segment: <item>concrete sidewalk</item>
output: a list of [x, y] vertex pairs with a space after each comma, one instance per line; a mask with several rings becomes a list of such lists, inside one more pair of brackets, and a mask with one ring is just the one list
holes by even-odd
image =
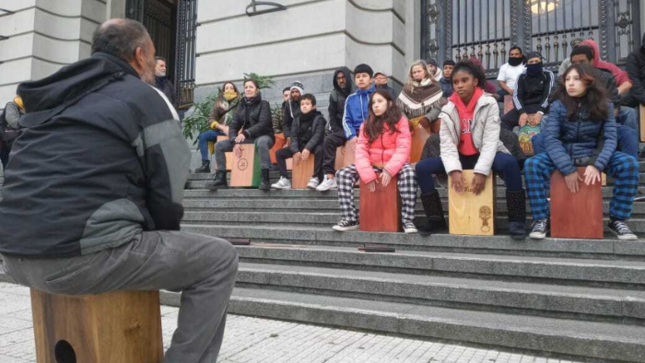
[[[443, 362], [468, 363], [564, 363], [569, 361], [525, 355], [478, 349], [454, 345], [380, 335], [287, 322], [232, 315], [229, 315], [227, 331], [219, 361], [221, 363], [272, 363], [276, 362], [303, 363], [317, 362], [324, 363], [380, 362], [439, 363]], [[25, 363], [36, 362], [29, 291], [26, 287], [0, 282], [0, 363]], [[164, 340], [166, 347], [176, 326], [178, 308], [162, 307], [162, 321]]]

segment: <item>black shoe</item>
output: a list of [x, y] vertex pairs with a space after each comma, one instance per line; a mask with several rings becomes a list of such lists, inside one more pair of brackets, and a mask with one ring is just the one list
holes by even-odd
[[508, 191], [507, 189], [506, 195], [509, 225], [508, 226], [509, 232], [512, 238], [518, 240], [525, 239], [527, 235], [526, 226], [526, 195], [524, 190], [518, 191]]
[[424, 236], [428, 236], [447, 229], [446, 221], [443, 214], [443, 210], [440, 198], [438, 192], [436, 191], [422, 195], [421, 198], [425, 213], [428, 219], [426, 226], [419, 226], [418, 230], [420, 235]]
[[206, 160], [202, 160], [202, 164], [201, 168], [195, 170], [195, 173], [209, 173], [211, 172], [210, 167], [210, 161]]
[[269, 169], [262, 169], [261, 172], [261, 182], [258, 189], [264, 191], [269, 191], [271, 190], [271, 186], [269, 176]]
[[632, 232], [628, 226], [625, 221], [619, 220], [610, 220], [608, 227], [610, 231], [614, 233], [618, 238], [620, 240], [636, 240], [637, 236]]
[[544, 239], [549, 232], [550, 230], [550, 224], [548, 219], [543, 219], [541, 220], [534, 220], [532, 226], [532, 230], [529, 236], [533, 239]]
[[206, 187], [212, 191], [222, 189], [228, 189], [227, 178], [227, 172], [225, 171], [217, 171], [216, 174], [215, 178], [213, 182], [207, 183]]

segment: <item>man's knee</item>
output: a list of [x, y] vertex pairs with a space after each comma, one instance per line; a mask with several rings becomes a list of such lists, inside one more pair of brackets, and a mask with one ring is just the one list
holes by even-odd
[[216, 237], [212, 237], [211, 243], [204, 244], [203, 254], [207, 256], [214, 256], [213, 267], [217, 273], [225, 271], [224, 275], [228, 275], [237, 271], [239, 262], [238, 261], [238, 254], [236, 249], [229, 241]]

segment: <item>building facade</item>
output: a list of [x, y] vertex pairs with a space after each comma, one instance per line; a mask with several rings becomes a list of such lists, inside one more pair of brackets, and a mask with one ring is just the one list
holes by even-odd
[[271, 5], [249, 0], [3, 0], [0, 6], [0, 108], [14, 96], [18, 83], [44, 77], [69, 64], [89, 56], [92, 32], [102, 22], [110, 18], [127, 17], [142, 21], [149, 30], [159, 53], [167, 59], [172, 80], [176, 85], [184, 108], [212, 93], [225, 81], [241, 81], [247, 72], [274, 77], [277, 83], [273, 89], [264, 91], [264, 96], [273, 104], [280, 102], [280, 90], [298, 79], [305, 85], [305, 90], [319, 96], [321, 108], [325, 109], [334, 69], [341, 66], [353, 67], [364, 62], [391, 76], [392, 86], [399, 87], [404, 82], [408, 64], [417, 58], [458, 59], [475, 56], [481, 59], [490, 76], [503, 64], [512, 45], [541, 50], [551, 65], [557, 65], [570, 51], [570, 41], [576, 37], [594, 37], [601, 45], [603, 58], [620, 64], [631, 50], [640, 45], [641, 24], [645, 24], [645, 7], [639, 0], [274, 0]]

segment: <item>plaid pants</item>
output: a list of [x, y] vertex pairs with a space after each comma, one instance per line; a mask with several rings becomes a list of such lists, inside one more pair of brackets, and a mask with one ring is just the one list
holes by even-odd
[[[359, 176], [354, 164], [352, 164], [336, 172], [336, 177], [338, 188], [338, 197], [342, 215], [342, 219], [351, 222], [358, 222], [359, 215], [354, 203], [354, 185], [359, 180]], [[406, 162], [397, 175], [397, 184], [399, 193], [401, 197], [402, 210], [401, 212], [403, 225], [407, 222], [412, 223], [414, 216], [414, 212], [416, 201], [417, 182], [414, 168]], [[375, 172], [380, 173], [382, 169], [374, 167]]]
[[[637, 160], [632, 156], [619, 152], [614, 152], [605, 171], [605, 173], [615, 179], [609, 214], [611, 218], [624, 221], [629, 219], [631, 215], [634, 199], [637, 192], [639, 177], [639, 168]], [[555, 170], [555, 166], [547, 153], [541, 153], [527, 160], [524, 169], [526, 177], [527, 191], [534, 220], [549, 218], [549, 205], [546, 198], [545, 183], [550, 179], [551, 175]]]

